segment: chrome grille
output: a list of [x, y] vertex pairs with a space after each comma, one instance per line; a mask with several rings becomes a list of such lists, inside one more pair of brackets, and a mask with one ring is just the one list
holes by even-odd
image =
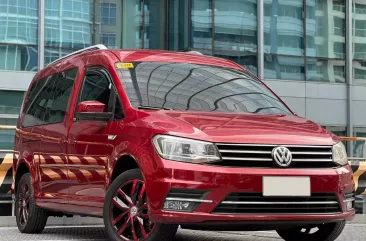
[[[215, 165], [234, 167], [268, 167], [275, 168], [277, 167], [272, 158], [272, 150], [278, 145], [267, 145], [245, 144], [234, 144], [218, 143], [217, 146], [223, 160], [214, 164]], [[293, 160], [290, 168], [325, 168], [336, 167], [336, 164], [332, 160], [332, 146], [309, 146], [287, 145], [283, 145], [291, 151]]]
[[332, 193], [314, 193], [309, 197], [265, 197], [260, 193], [231, 193], [214, 209], [213, 213], [230, 214], [304, 214], [337, 213], [341, 213], [341, 208], [337, 196]]

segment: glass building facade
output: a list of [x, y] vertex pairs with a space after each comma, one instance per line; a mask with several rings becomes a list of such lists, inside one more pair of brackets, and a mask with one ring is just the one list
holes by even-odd
[[[15, 126], [24, 94], [35, 73], [49, 63], [76, 50], [96, 44], [105, 44], [108, 48], [129, 49], [159, 49], [177, 51], [196, 50], [208, 55], [229, 59], [240, 64], [261, 78], [283, 98], [289, 106], [299, 114], [320, 124], [337, 135], [366, 137], [366, 113], [363, 109], [366, 105], [366, 2], [362, 0], [0, 0], [0, 126]], [[13, 148], [14, 130], [0, 130], [0, 150], [9, 150]], [[350, 156], [361, 157], [366, 153], [363, 142], [348, 142], [348, 152]]]
[[[0, 0], [0, 76], [7, 76], [0, 79], [0, 125], [15, 125], [24, 93], [35, 72], [54, 60], [79, 49], [101, 43], [110, 48], [135, 49], [162, 49], [176, 51], [196, 50], [208, 55], [229, 59], [238, 63], [264, 80], [301, 116], [311, 119], [339, 135], [349, 135], [366, 136], [366, 115], [361, 112], [366, 100], [366, 4], [363, 0]], [[0, 131], [0, 149], [12, 149], [13, 131]], [[363, 143], [353, 143], [350, 155], [359, 156], [363, 153]], [[13, 81], [24, 81], [15, 87]]]

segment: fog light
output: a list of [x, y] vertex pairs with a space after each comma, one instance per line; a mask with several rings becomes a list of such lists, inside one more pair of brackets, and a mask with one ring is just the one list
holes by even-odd
[[348, 211], [353, 209], [353, 202], [352, 201], [348, 201], [347, 203], [346, 201], [346, 206]]
[[164, 210], [184, 211], [191, 211], [192, 207], [193, 207], [194, 203], [185, 201], [178, 201], [166, 200], [164, 204]]

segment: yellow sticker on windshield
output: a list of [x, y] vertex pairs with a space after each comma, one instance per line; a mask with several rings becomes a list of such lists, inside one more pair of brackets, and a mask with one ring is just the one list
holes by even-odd
[[117, 63], [116, 66], [118, 69], [127, 69], [134, 68], [134, 65], [131, 63]]

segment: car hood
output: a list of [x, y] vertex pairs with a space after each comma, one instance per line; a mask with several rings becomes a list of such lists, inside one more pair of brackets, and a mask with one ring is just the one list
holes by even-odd
[[228, 113], [196, 112], [192, 111], [149, 111], [154, 117], [155, 121], [149, 123], [163, 128], [168, 134], [215, 142], [232, 143], [278, 144], [297, 145], [331, 145], [335, 142], [339, 141], [338, 137], [328, 132], [320, 126], [306, 119], [297, 116], [279, 115], [238, 114]]

